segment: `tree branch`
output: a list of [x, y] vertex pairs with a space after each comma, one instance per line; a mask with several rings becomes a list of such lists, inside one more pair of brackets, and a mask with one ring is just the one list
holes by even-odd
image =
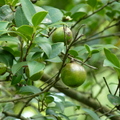
[[[114, 117], [109, 118], [112, 120], [120, 120], [115, 113], [111, 113], [110, 111], [112, 111], [106, 107], [99, 104], [95, 99], [91, 98], [89, 100], [88, 96], [85, 96], [85, 94], [83, 94], [75, 90], [70, 88], [68, 89], [66, 89], [66, 87], [63, 83], [62, 85], [59, 81], [53, 86], [61, 92], [73, 99], [74, 99], [79, 102], [84, 104], [89, 107], [93, 108], [95, 110], [100, 110], [97, 112], [101, 112], [99, 113], [103, 114], [108, 117], [111, 115], [114, 115]], [[45, 76], [42, 77], [42, 81], [44, 81], [44, 82], [48, 80], [49, 78], [49, 77], [45, 75]]]
[[81, 18], [70, 28], [72, 29], [79, 23], [83, 20], [88, 18], [100, 11], [106, 7], [114, 2], [116, 2], [116, 0], [112, 0], [114, 1], [109, 2], [105, 5], [100, 8], [92, 13]]

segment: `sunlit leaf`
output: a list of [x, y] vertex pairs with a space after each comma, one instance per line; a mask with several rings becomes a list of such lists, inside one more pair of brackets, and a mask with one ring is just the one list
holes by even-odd
[[32, 17], [32, 22], [35, 27], [37, 27], [43, 20], [46, 16], [48, 12], [46, 11], [42, 11], [37, 13]]
[[17, 30], [19, 32], [30, 39], [32, 38], [33, 32], [33, 27], [28, 25], [24, 25], [20, 26]]

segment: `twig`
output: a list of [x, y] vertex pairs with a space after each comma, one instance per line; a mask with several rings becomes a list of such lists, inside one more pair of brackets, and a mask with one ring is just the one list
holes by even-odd
[[100, 8], [92, 13], [81, 18], [70, 28], [72, 29], [80, 22], [83, 20], [88, 18], [100, 11], [106, 7], [114, 2], [116, 2], [116, 0], [112, 0], [114, 1], [109, 2], [105, 5]]
[[75, 44], [79, 44], [83, 43], [94, 40], [99, 39], [105, 38], [109, 37], [120, 36], [120, 32], [112, 34], [96, 37], [90, 38], [88, 38], [90, 39], [86, 38], [74, 43]]
[[107, 87], [110, 94], [112, 94], [112, 93], [108, 85], [105, 77], [103, 77], [103, 79]]

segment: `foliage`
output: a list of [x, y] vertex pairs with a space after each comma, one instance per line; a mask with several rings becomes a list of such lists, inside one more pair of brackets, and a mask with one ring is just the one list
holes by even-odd
[[[119, 28], [120, 20], [120, 4], [119, 0], [65, 0], [51, 0], [47, 1], [41, 0], [1, 0], [0, 3], [0, 64], [3, 63], [7, 66], [5, 74], [0, 74], [0, 120], [15, 120], [17, 119], [26, 120], [30, 119], [35, 120], [80, 120], [78, 119], [87, 120], [119, 120], [120, 100], [120, 63], [119, 59], [120, 55], [119, 51], [120, 43], [120, 26]], [[61, 72], [65, 65], [71, 61], [75, 61], [85, 67], [87, 74], [87, 79], [82, 86], [75, 88], [70, 88], [62, 83], [61, 78]], [[68, 45], [63, 42], [52, 43], [52, 35], [57, 27], [65, 28], [66, 27], [70, 28], [73, 34], [73, 40]], [[33, 76], [37, 73], [44, 72], [42, 78], [36, 81], [30, 79], [30, 76]], [[27, 67], [29, 70], [29, 76], [27, 76], [25, 70]]]

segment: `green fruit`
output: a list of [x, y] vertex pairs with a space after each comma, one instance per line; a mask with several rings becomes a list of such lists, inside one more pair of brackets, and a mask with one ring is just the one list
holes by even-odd
[[7, 70], [7, 68], [6, 64], [2, 63], [0, 63], [0, 75], [3, 75]]
[[77, 87], [83, 84], [86, 78], [86, 72], [84, 68], [79, 64], [75, 62], [70, 63], [66, 64], [66, 66], [62, 69], [61, 74], [61, 78], [64, 84], [71, 87]]
[[63, 42], [69, 44], [67, 43], [71, 43], [70, 42], [73, 38], [72, 31], [67, 27], [62, 28], [64, 27], [62, 27], [57, 28], [53, 33], [52, 36], [52, 40], [54, 43], [59, 42]]
[[42, 75], [43, 77], [44, 71], [43, 70], [39, 72], [34, 74], [35, 75], [30, 76], [28, 66], [25, 70], [26, 76], [30, 79], [34, 81], [41, 79]]

